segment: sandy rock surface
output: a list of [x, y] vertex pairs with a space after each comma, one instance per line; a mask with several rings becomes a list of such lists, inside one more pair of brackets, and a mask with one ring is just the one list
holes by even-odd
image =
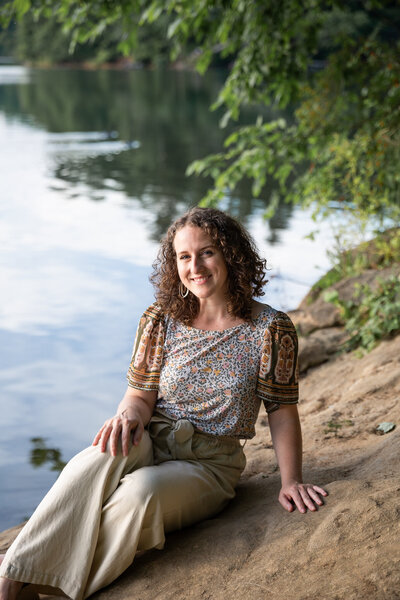
[[[326, 488], [329, 494], [324, 506], [315, 513], [287, 513], [278, 503], [279, 477], [265, 414], [261, 411], [257, 425], [257, 436], [246, 444], [247, 466], [238, 489], [237, 497], [221, 514], [200, 524], [168, 536], [164, 550], [145, 553], [113, 584], [96, 595], [101, 600], [133, 599], [138, 600], [228, 600], [232, 598], [277, 600], [283, 598], [287, 600], [392, 600], [400, 598], [400, 479], [399, 474], [400, 440], [400, 336], [382, 343], [369, 354], [360, 359], [351, 354], [334, 354], [331, 341], [342, 334], [325, 325], [319, 333], [320, 353], [324, 352], [324, 362], [317, 367], [308, 364], [302, 377], [300, 411], [303, 425], [305, 478]], [[385, 421], [397, 423], [395, 430], [385, 435], [377, 435], [376, 426]], [[0, 546], [7, 547], [19, 528], [15, 528], [0, 535]]]

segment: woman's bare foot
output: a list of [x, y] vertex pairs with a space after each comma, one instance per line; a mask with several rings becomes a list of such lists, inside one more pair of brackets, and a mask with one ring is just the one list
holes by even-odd
[[0, 577], [0, 600], [16, 600], [17, 597], [22, 588], [23, 583], [9, 579], [5, 577]]

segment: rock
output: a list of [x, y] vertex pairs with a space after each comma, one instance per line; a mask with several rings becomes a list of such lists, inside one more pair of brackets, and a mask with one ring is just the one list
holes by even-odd
[[299, 336], [299, 369], [300, 373], [305, 372], [308, 368], [319, 365], [328, 360], [330, 356], [336, 352], [348, 337], [342, 328], [333, 327], [319, 330], [314, 332], [307, 337]]
[[4, 531], [0, 533], [0, 554], [4, 554], [7, 549], [23, 527], [24, 523], [18, 525]]
[[390, 422], [381, 422], [376, 428], [376, 432], [382, 435], [382, 434], [386, 434], [394, 430], [396, 426], [394, 423]]
[[299, 309], [288, 313], [300, 335], [306, 336], [316, 330], [329, 328], [343, 325], [340, 315], [339, 309], [331, 304], [319, 299], [310, 307], [306, 309]]
[[329, 355], [325, 348], [324, 341], [311, 335], [308, 337], [299, 337], [299, 353], [298, 357], [299, 363], [299, 372], [302, 373], [306, 371], [310, 367], [319, 365], [328, 360]]

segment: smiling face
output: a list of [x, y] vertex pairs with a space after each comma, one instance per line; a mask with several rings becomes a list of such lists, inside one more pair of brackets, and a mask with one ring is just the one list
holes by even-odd
[[176, 254], [178, 273], [181, 281], [200, 301], [206, 299], [224, 299], [227, 287], [227, 270], [224, 258], [220, 249], [215, 246], [213, 241], [207, 233], [197, 226], [186, 225], [177, 231], [174, 240], [174, 247]]

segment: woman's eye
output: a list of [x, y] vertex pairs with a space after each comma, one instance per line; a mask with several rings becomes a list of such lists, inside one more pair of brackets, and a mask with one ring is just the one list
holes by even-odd
[[[210, 250], [205, 250], [200, 253], [201, 256], [211, 256], [214, 254], [213, 250], [209, 249]], [[179, 260], [190, 260], [191, 256], [188, 254], [184, 254], [186, 255], [181, 255], [179, 256]]]

